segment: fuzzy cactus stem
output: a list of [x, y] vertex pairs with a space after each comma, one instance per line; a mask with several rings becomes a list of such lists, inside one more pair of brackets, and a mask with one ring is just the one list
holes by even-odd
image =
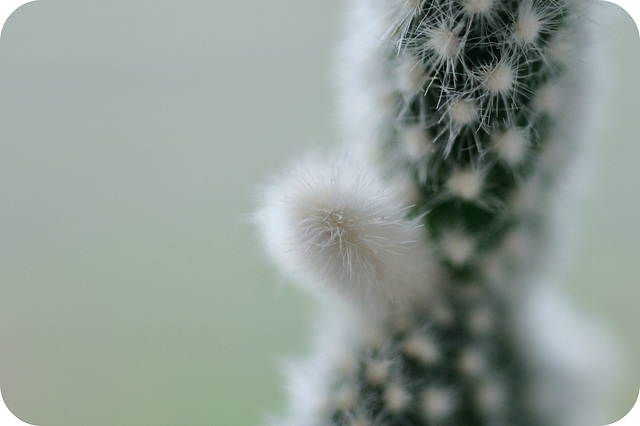
[[[587, 78], [577, 61], [586, 58], [587, 0], [354, 0], [353, 31], [344, 56], [344, 133], [357, 154], [340, 155], [331, 163], [313, 158], [294, 166], [291, 173], [268, 189], [264, 207], [258, 215], [268, 250], [284, 272], [319, 295], [334, 318], [321, 323], [314, 356], [293, 370], [290, 414], [275, 424], [312, 426], [481, 425], [572, 425], [577, 411], [588, 409], [567, 398], [545, 403], [540, 390], [550, 388], [537, 377], [547, 371], [563, 371], [562, 361], [541, 366], [545, 347], [531, 351], [532, 336], [552, 332], [524, 326], [531, 279], [541, 268], [552, 230], [551, 214], [558, 176], [568, 162], [575, 117], [562, 111], [578, 111]], [[558, 394], [571, 394], [583, 380], [562, 372]]]

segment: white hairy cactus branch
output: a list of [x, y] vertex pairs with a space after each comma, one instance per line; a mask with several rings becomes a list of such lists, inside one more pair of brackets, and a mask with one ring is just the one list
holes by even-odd
[[[579, 425], [586, 417], [597, 422], [599, 395], [583, 391], [601, 385], [610, 362], [596, 361], [590, 347], [608, 341], [598, 333], [588, 333], [585, 320], [537, 284], [550, 245], [558, 183], [585, 135], [589, 79], [588, 0], [355, 0], [342, 66], [344, 135], [352, 154], [338, 154], [332, 162], [314, 157], [298, 163], [265, 191], [264, 206], [256, 215], [269, 253], [284, 273], [320, 296], [329, 315], [318, 323], [313, 357], [291, 369], [291, 413], [276, 424], [303, 426], [486, 425]], [[541, 322], [545, 306], [552, 318]], [[566, 341], [565, 351], [559, 350], [558, 341]]]

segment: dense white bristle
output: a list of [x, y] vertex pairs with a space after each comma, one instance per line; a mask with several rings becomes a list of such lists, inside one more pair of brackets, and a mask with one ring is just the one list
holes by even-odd
[[452, 122], [457, 125], [462, 126], [474, 123], [478, 117], [478, 109], [474, 100], [468, 99], [459, 99], [452, 101], [449, 107], [449, 114]]
[[427, 44], [437, 55], [443, 59], [450, 59], [455, 57], [461, 49], [461, 40], [457, 33], [452, 29], [442, 24], [435, 28], [429, 30], [428, 32], [429, 38]]
[[516, 75], [514, 70], [507, 62], [500, 62], [485, 69], [482, 75], [482, 84], [491, 94], [498, 95], [503, 95], [507, 94], [513, 90], [516, 82]]
[[530, 4], [526, 4], [520, 8], [515, 22], [513, 26], [513, 36], [519, 43], [526, 44], [531, 44], [537, 41], [542, 27], [542, 22], [541, 18], [534, 8]]
[[354, 159], [345, 158], [338, 164], [329, 165], [316, 161], [299, 165], [267, 192], [265, 208], [257, 214], [268, 247], [283, 270], [317, 290], [329, 289], [357, 305], [371, 307], [405, 306], [411, 302], [419, 302], [429, 293], [432, 271], [429, 253], [423, 240], [423, 229], [419, 220], [407, 220], [401, 203], [383, 185], [375, 174], [366, 172]]
[[472, 15], [485, 15], [491, 12], [494, 6], [495, 0], [462, 0], [463, 5], [463, 9], [468, 13]]
[[423, 5], [425, 0], [394, 0], [398, 2], [399, 2], [405, 11], [405, 13], [414, 14], [415, 14], [419, 13]]

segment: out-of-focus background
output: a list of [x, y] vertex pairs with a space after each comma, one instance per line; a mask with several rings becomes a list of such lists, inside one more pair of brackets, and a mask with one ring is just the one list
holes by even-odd
[[[249, 0], [240, 2], [158, 0], [40, 1], [21, 6], [5, 23], [0, 42], [0, 387], [10, 409], [25, 421], [39, 425], [258, 425], [268, 412], [278, 412], [284, 403], [278, 366], [281, 356], [305, 353], [311, 301], [283, 284], [261, 253], [249, 215], [256, 207], [256, 187], [309, 145], [330, 146], [337, 137], [332, 72], [336, 47], [343, 34], [344, 1]], [[595, 165], [589, 198], [577, 212], [583, 226], [573, 245], [575, 254], [564, 269], [563, 282], [577, 303], [608, 326], [620, 342], [626, 364], [619, 387], [611, 397], [611, 422], [625, 414], [634, 402], [640, 382], [640, 338], [637, 307], [640, 296], [640, 198], [637, 173], [640, 156], [639, 82], [640, 45], [633, 21], [615, 6], [601, 24], [613, 67], [612, 83], [607, 125], [594, 150]]]

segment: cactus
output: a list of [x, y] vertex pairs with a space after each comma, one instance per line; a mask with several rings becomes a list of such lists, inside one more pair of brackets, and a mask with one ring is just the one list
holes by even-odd
[[[584, 100], [588, 89], [587, 0], [357, 0], [351, 20], [353, 32], [345, 50], [343, 76], [344, 135], [350, 146], [329, 162], [318, 155], [303, 159], [265, 191], [264, 207], [257, 214], [268, 251], [287, 275], [319, 296], [322, 308], [318, 316], [313, 356], [291, 365], [291, 413], [277, 425], [521, 425], [590, 424], [597, 420], [585, 393], [595, 372], [603, 369], [600, 354], [589, 356], [605, 337], [585, 332], [586, 322], [537, 281], [548, 264], [561, 179], [585, 134], [589, 111]], [[552, 342], [566, 338], [560, 348]], [[593, 371], [575, 368], [576, 363]]]

